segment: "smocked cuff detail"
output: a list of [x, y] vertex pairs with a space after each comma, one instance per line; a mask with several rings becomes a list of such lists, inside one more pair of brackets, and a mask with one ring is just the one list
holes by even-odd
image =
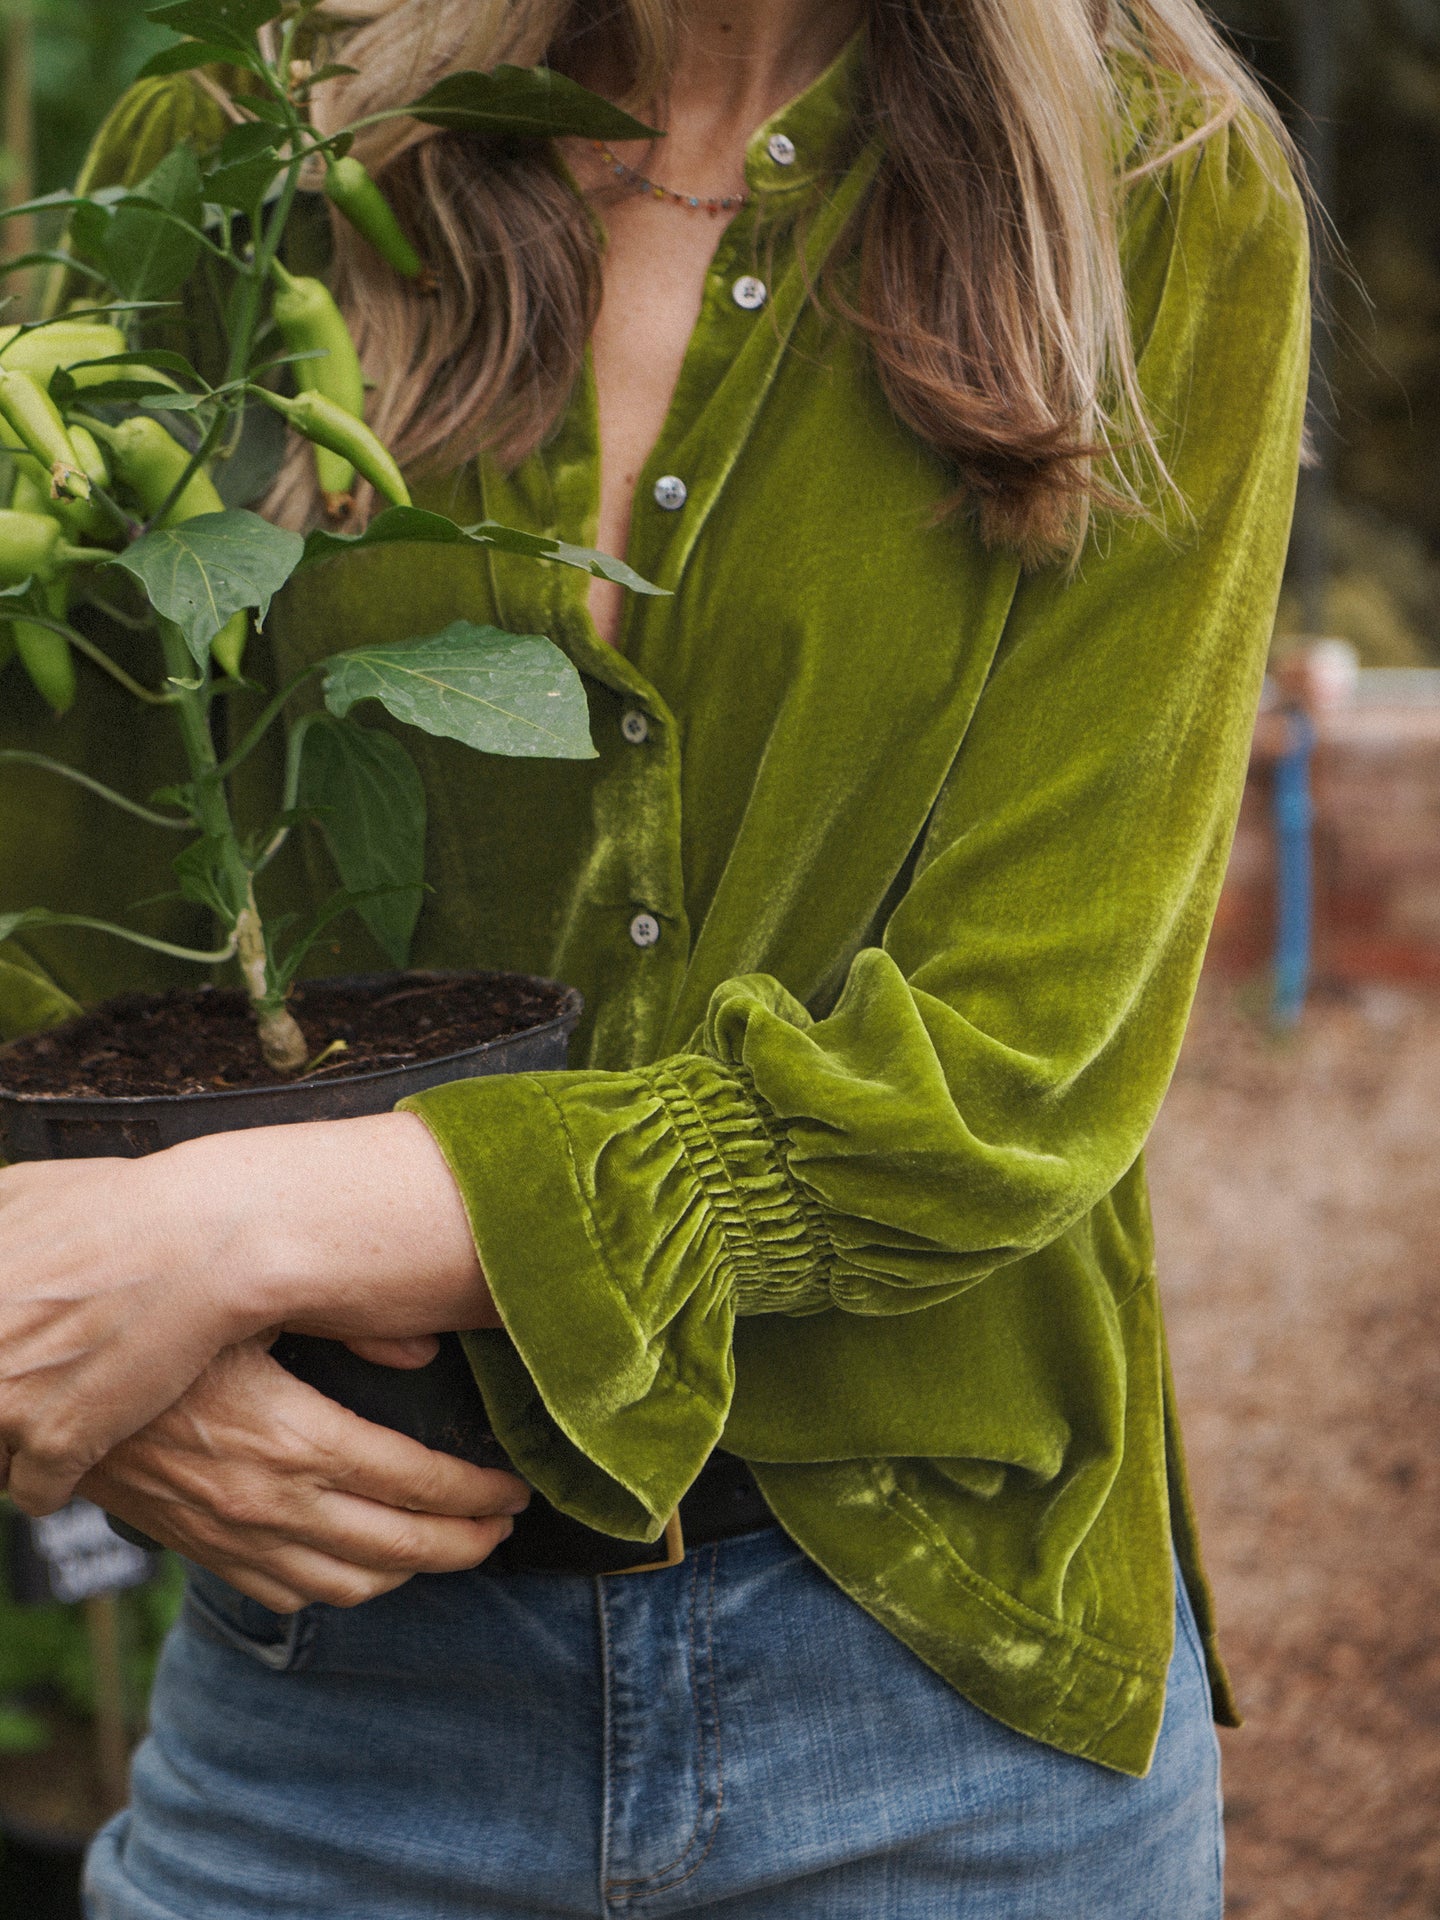
[[789, 1174], [774, 1128], [747, 1077], [702, 1055], [664, 1062], [641, 1073], [663, 1105], [693, 1175], [721, 1233], [734, 1310], [739, 1317], [781, 1312], [794, 1315], [824, 1310], [831, 1305], [829, 1280], [834, 1258], [816, 1208]]

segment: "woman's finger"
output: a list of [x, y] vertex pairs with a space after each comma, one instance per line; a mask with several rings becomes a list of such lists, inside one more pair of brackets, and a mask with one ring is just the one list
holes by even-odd
[[308, 1504], [303, 1520], [305, 1544], [357, 1570], [407, 1577], [415, 1573], [443, 1573], [467, 1570], [480, 1564], [513, 1529], [514, 1521], [509, 1513], [472, 1519], [409, 1512], [332, 1490], [324, 1490]]
[[429, 1365], [439, 1353], [439, 1340], [434, 1335], [408, 1338], [375, 1337], [350, 1339], [343, 1343], [357, 1356], [374, 1364], [402, 1370], [419, 1369]]
[[327, 1400], [316, 1417], [315, 1438], [325, 1448], [326, 1483], [334, 1489], [391, 1507], [429, 1514], [472, 1518], [494, 1514], [517, 1514], [529, 1504], [530, 1490], [524, 1479], [507, 1471], [479, 1467], [458, 1457], [431, 1449], [409, 1437], [371, 1423]]

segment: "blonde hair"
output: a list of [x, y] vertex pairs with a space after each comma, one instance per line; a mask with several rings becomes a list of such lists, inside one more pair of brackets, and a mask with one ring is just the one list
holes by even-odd
[[[1291, 143], [1255, 80], [1224, 44], [1195, 0], [870, 0], [855, 145], [878, 133], [885, 156], [858, 230], [859, 277], [826, 276], [826, 293], [865, 334], [892, 409], [947, 461], [958, 479], [953, 507], [976, 510], [984, 537], [1037, 561], [1080, 552], [1095, 506], [1135, 511], [1165, 482], [1164, 464], [1139, 391], [1118, 248], [1125, 189], [1236, 118], [1266, 128], [1293, 165]], [[424, 294], [388, 270], [342, 223], [335, 224], [334, 283], [377, 387], [371, 421], [409, 468], [434, 471], [485, 450], [505, 464], [524, 458], [552, 431], [576, 380], [601, 294], [601, 239], [546, 147], [515, 147], [396, 120], [365, 132], [357, 146], [436, 271], [439, 292]], [[325, 15], [350, 29], [344, 57], [359, 72], [328, 87], [323, 116], [332, 125], [402, 102], [448, 71], [511, 62], [583, 70], [592, 50], [625, 79], [624, 102], [641, 111], [664, 94], [678, 30], [674, 0], [329, 0]], [[297, 518], [313, 510], [313, 483], [298, 458], [286, 471], [274, 505]]]

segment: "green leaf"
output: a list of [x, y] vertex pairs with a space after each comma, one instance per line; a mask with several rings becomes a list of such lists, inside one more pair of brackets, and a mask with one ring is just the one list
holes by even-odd
[[393, 507], [377, 516], [362, 535], [339, 535], [318, 528], [307, 539], [303, 564], [311, 564], [368, 547], [408, 542], [457, 545], [469, 544], [572, 567], [646, 595], [659, 596], [668, 592], [645, 579], [627, 564], [605, 553], [490, 522], [464, 528], [446, 516], [415, 508]]
[[239, 869], [234, 844], [219, 836], [207, 835], [187, 846], [171, 863], [182, 898], [209, 910], [227, 927], [232, 927], [247, 904], [243, 871]]
[[87, 406], [148, 402], [159, 396], [176, 397], [172, 382], [159, 379], [146, 379], [142, 377], [120, 378], [79, 388], [64, 369], [59, 369], [50, 384], [51, 395], [63, 410], [72, 405], [78, 394]]
[[127, 351], [91, 360], [70, 363], [69, 370], [74, 373], [90, 368], [134, 365], [149, 370], [158, 370], [180, 375], [198, 382], [201, 377], [188, 359], [180, 353], [159, 348]]
[[97, 264], [105, 270], [114, 288], [130, 299], [163, 299], [177, 292], [194, 270], [203, 244], [197, 234], [186, 229], [198, 228], [203, 217], [200, 168], [196, 156], [188, 146], [174, 148], [159, 165], [114, 211], [99, 249]]
[[342, 719], [358, 701], [375, 698], [399, 721], [484, 752], [521, 757], [584, 759], [597, 757], [589, 735], [587, 699], [580, 676], [560, 649], [543, 636], [520, 636], [461, 620], [427, 639], [399, 646], [365, 648], [334, 656], [325, 663], [325, 700], [330, 712]]
[[[183, 355], [167, 350], [148, 351], [129, 351], [57, 368], [48, 385], [51, 396], [62, 410], [72, 405], [80, 392], [91, 405], [138, 400], [154, 394], [175, 392], [175, 380], [159, 376], [175, 372], [200, 383], [201, 377]], [[108, 368], [122, 370], [115, 378], [79, 380], [78, 374]], [[123, 377], [123, 369], [136, 369], [130, 377]]]
[[186, 34], [215, 46], [246, 54], [253, 61], [256, 56], [254, 37], [258, 28], [279, 16], [283, 7], [274, 0], [166, 0], [166, 4], [148, 8], [146, 18], [177, 33]]
[[246, 507], [263, 496], [279, 474], [287, 451], [288, 441], [286, 423], [266, 406], [251, 406], [246, 408], [237, 443], [229, 458], [218, 461], [214, 469], [215, 483], [227, 507]]
[[35, 266], [52, 265], [60, 267], [68, 272], [76, 272], [89, 279], [104, 279], [99, 271], [73, 255], [57, 249], [40, 249], [30, 253], [6, 257], [0, 264], [0, 277], [6, 277]]
[[254, 159], [264, 153], [275, 153], [282, 142], [282, 137], [263, 124], [245, 122], [231, 127], [212, 156], [211, 165], [217, 167], [231, 166]]
[[423, 897], [426, 814], [425, 790], [413, 759], [391, 734], [318, 714], [299, 723], [305, 727], [297, 810], [315, 814], [344, 889], [355, 898], [355, 908], [392, 964], [407, 966], [411, 940]]
[[250, 213], [263, 202], [284, 164], [281, 160], [267, 155], [236, 165], [217, 170], [207, 177], [205, 184], [206, 197], [209, 202], [225, 208]]
[[247, 510], [228, 510], [222, 513], [203, 515], [170, 528], [157, 528], [135, 542], [112, 561], [140, 581], [156, 611], [180, 628], [200, 667], [207, 665], [211, 642], [236, 612], [250, 607], [257, 610], [257, 624], [262, 624], [273, 597], [290, 577], [304, 552], [300, 535], [274, 526]]
[[564, 75], [544, 67], [526, 68], [500, 64], [492, 72], [462, 71], [443, 78], [404, 111], [424, 124], [494, 136], [536, 138], [573, 135], [611, 141], [659, 137], [659, 130], [650, 128]]
[[263, 123], [247, 123], [231, 129], [218, 150], [202, 184], [206, 201], [242, 211], [252, 210], [263, 198], [285, 163], [277, 151], [282, 135]]
[[230, 60], [232, 50], [218, 45], [184, 42], [169, 47], [151, 57], [140, 70], [137, 79], [170, 76], [212, 64], [225, 64]]
[[291, 119], [286, 107], [274, 99], [258, 95], [246, 95], [244, 103], [247, 112], [285, 131], [291, 130]]
[[351, 910], [358, 910], [367, 902], [343, 889], [329, 898], [317, 911], [302, 923], [282, 961], [275, 958], [276, 935], [295, 921], [295, 915], [282, 916], [278, 923], [271, 921], [266, 926], [267, 951], [271, 956], [271, 980], [282, 993], [291, 983], [307, 955], [331, 923]]
[[93, 199], [75, 203], [68, 230], [70, 244], [78, 256], [108, 281], [108, 270], [104, 264], [105, 248], [113, 221], [113, 212]]
[[72, 210], [93, 203], [96, 196], [77, 196], [69, 189], [63, 189], [0, 209], [0, 221], [26, 216], [33, 214]]

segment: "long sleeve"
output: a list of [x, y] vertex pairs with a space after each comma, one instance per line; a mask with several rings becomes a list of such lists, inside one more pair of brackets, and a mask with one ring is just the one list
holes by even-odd
[[733, 1389], [736, 1316], [914, 1313], [948, 1300], [1065, 1233], [1116, 1186], [1139, 1155], [1178, 1051], [1230, 843], [1291, 514], [1308, 361], [1305, 220], [1294, 189], [1232, 128], [1136, 189], [1128, 242], [1142, 385], [1179, 498], [1108, 529], [1073, 576], [1055, 568], [1021, 582], [986, 681], [883, 937], [857, 954], [835, 1006], [816, 1019], [775, 978], [755, 973], [723, 983], [689, 1049], [644, 1068], [454, 1083], [411, 1102], [440, 1142], [463, 1192], [507, 1336], [475, 1336], [470, 1351], [499, 1432], [524, 1472], [557, 1504], [618, 1534], [654, 1534], [723, 1432]]

